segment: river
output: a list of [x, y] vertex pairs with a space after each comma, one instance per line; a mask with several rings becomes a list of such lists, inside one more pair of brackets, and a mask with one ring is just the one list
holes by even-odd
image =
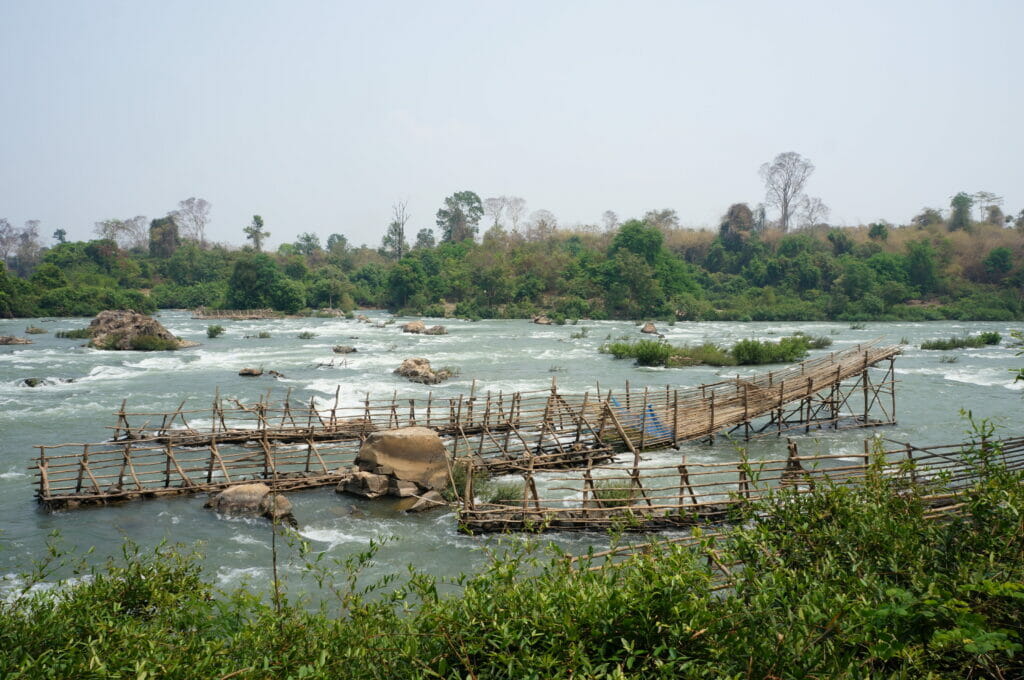
[[[31, 466], [37, 444], [102, 441], [110, 436], [115, 413], [126, 398], [129, 410], [170, 411], [187, 399], [186, 408], [208, 408], [218, 387], [222, 396], [251, 402], [270, 391], [272, 399], [281, 399], [290, 387], [296, 400], [332, 403], [338, 389], [341, 405], [354, 405], [365, 397], [424, 397], [429, 389], [440, 397], [468, 393], [475, 379], [477, 392], [545, 389], [555, 378], [561, 391], [574, 392], [621, 386], [693, 386], [731, 376], [769, 370], [701, 367], [681, 369], [640, 368], [597, 352], [603, 342], [625, 336], [639, 339], [639, 327], [629, 322], [587, 321], [561, 326], [538, 326], [524, 320], [425, 320], [448, 326], [448, 336], [403, 335], [397, 323], [380, 327], [354, 320], [313, 318], [247, 321], [199, 321], [182, 311], [163, 311], [158, 318], [176, 335], [202, 344], [175, 352], [105, 352], [82, 347], [83, 341], [56, 338], [56, 331], [85, 327], [89, 319], [0, 319], [0, 335], [22, 335], [29, 324], [49, 332], [30, 336], [34, 345], [0, 347], [0, 572], [9, 585], [46, 551], [47, 537], [56, 530], [65, 549], [80, 553], [95, 547], [94, 560], [117, 552], [126, 538], [148, 547], [165, 541], [199, 547], [208, 577], [225, 589], [247, 582], [260, 586], [269, 582], [271, 537], [266, 521], [222, 518], [202, 508], [203, 497], [179, 497], [51, 513], [36, 507]], [[1014, 384], [1010, 369], [1024, 364], [1008, 344], [1012, 322], [866, 323], [862, 327], [842, 322], [682, 322], [658, 327], [673, 345], [708, 341], [728, 345], [742, 338], [776, 339], [797, 330], [834, 339], [830, 350], [812, 351], [811, 357], [878, 338], [888, 343], [906, 342], [904, 353], [896, 359], [898, 425], [871, 430], [821, 431], [794, 435], [802, 451], [860, 452], [863, 439], [874, 433], [923, 446], [961, 441], [969, 425], [959, 412], [969, 408], [977, 419], [990, 418], [1005, 436], [1021, 434], [1022, 383]], [[313, 552], [340, 560], [366, 549], [371, 539], [390, 538], [377, 555], [374, 570], [380, 573], [401, 572], [410, 563], [436, 575], [449, 576], [472, 568], [486, 559], [480, 547], [493, 539], [460, 535], [451, 512], [437, 511], [408, 516], [394, 513], [388, 501], [362, 501], [325, 488], [292, 493], [299, 534]], [[405, 357], [424, 356], [436, 367], [455, 366], [459, 377], [432, 389], [407, 382], [392, 373]], [[921, 341], [993, 330], [1004, 335], [1002, 345], [944, 352], [919, 350]], [[736, 453], [729, 445], [686, 444], [692, 460], [733, 459]], [[570, 552], [606, 544], [600, 535], [546, 535]], [[771, 438], [751, 443], [751, 456], [784, 456], [784, 442]], [[282, 570], [298, 582], [301, 569], [294, 547], [285, 546]], [[237, 371], [254, 365], [281, 372], [285, 378], [242, 378]], [[205, 329], [212, 322], [228, 329], [221, 338], [207, 339]], [[333, 344], [355, 345], [357, 352], [343, 357], [331, 353]], [[19, 384], [26, 378], [43, 378], [45, 383], [35, 388]], [[370, 312], [374, 322], [392, 318], [383, 312]], [[316, 335], [309, 340], [297, 337], [305, 331]]]

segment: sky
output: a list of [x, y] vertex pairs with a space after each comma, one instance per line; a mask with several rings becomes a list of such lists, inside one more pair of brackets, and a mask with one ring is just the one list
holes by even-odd
[[162, 217], [186, 197], [201, 197], [213, 204], [206, 238], [239, 246], [254, 213], [263, 216], [271, 248], [302, 233], [345, 235], [352, 244], [379, 245], [396, 201], [408, 202], [408, 233], [435, 226], [435, 213], [448, 195], [461, 190], [526, 198], [528, 210], [549, 209], [562, 225], [599, 224], [606, 209], [626, 220], [652, 209], [675, 208], [684, 227], [715, 227], [730, 204], [765, 200], [759, 167], [783, 152], [796, 151], [816, 165], [805, 190], [830, 206], [832, 224], [904, 223], [926, 206], [946, 208], [955, 192], [989, 191], [1003, 197], [1005, 212], [1024, 210], [1024, 58], [1020, 45], [1024, 1], [819, 2], [550, 1], [322, 2], [308, 1], [0, 0], [0, 215], [16, 225], [38, 218], [44, 237], [63, 227], [71, 239], [93, 238], [95, 222], [109, 218]]

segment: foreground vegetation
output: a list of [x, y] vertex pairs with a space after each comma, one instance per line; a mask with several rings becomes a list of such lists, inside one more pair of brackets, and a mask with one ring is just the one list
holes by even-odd
[[1024, 318], [1024, 214], [1008, 222], [997, 209], [982, 221], [971, 220], [970, 197], [959, 193], [948, 218], [929, 207], [903, 227], [883, 222], [842, 228], [811, 220], [799, 231], [776, 226], [741, 202], [728, 208], [717, 231], [682, 229], [673, 210], [656, 210], [620, 224], [613, 214], [604, 224], [561, 228], [550, 213], [538, 210], [529, 221], [503, 220], [499, 211], [488, 229], [479, 225], [484, 212], [474, 192], [457, 192], [437, 215], [443, 238], [436, 244], [431, 229], [421, 229], [413, 246], [405, 242], [405, 216], [390, 225], [380, 247], [353, 246], [343, 234], [333, 233], [324, 242], [309, 232], [271, 253], [261, 252], [267, 226], [258, 215], [244, 231], [251, 243], [242, 249], [206, 242], [201, 230], [183, 231], [182, 210], [149, 222], [110, 220], [97, 224], [99, 239], [85, 242], [64, 242], [64, 230], [57, 230], [52, 248], [40, 245], [37, 224], [19, 231], [0, 218], [12, 244], [0, 269], [0, 317], [91, 316], [103, 309], [128, 308], [147, 313], [159, 308], [220, 307], [230, 309], [270, 308], [290, 313], [314, 310], [348, 311], [357, 306], [385, 308], [411, 315], [504, 318], [526, 318], [543, 313], [554, 319], [586, 318], [691, 320], [1007, 320]]
[[445, 585], [413, 570], [402, 584], [388, 576], [375, 586], [363, 587], [357, 573], [372, 563], [373, 548], [338, 567], [302, 551], [296, 555], [322, 587], [320, 604], [247, 592], [217, 593], [203, 578], [196, 558], [164, 548], [151, 555], [127, 547], [124, 559], [94, 570], [75, 587], [8, 598], [0, 606], [0, 675], [6, 678], [217, 677], [252, 678], [657, 678], [910, 678], [1021, 677], [1024, 672], [1021, 632], [1024, 628], [1024, 487], [1020, 475], [999, 472], [963, 497], [965, 514], [946, 521], [927, 520], [923, 503], [912, 493], [879, 476], [861, 487], [822, 487], [806, 495], [787, 494], [751, 509], [746, 524], [717, 547], [720, 562], [741, 561], [730, 588], [717, 592], [703, 556], [678, 547], [665, 547], [601, 570], [575, 569], [560, 555], [546, 555], [536, 542], [497, 552], [488, 568]]

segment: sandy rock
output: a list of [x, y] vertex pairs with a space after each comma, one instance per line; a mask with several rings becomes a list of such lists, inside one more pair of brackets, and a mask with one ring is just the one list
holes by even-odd
[[410, 358], [404, 360], [400, 367], [393, 372], [413, 382], [425, 384], [437, 384], [453, 376], [451, 372], [443, 369], [435, 372], [431, 366], [429, 360], [422, 358]]
[[14, 336], [0, 336], [0, 345], [22, 345], [33, 344], [31, 340]]
[[263, 372], [261, 368], [244, 368], [239, 371], [238, 375], [241, 376], [253, 377], [257, 377], [262, 376]]
[[425, 335], [445, 335], [448, 333], [446, 327], [439, 325], [435, 325], [421, 332]]
[[388, 491], [390, 482], [390, 478], [384, 475], [380, 475], [370, 472], [361, 470], [352, 474], [344, 484], [343, 488], [339, 486], [345, 492], [371, 499], [385, 495]]
[[294, 526], [295, 522], [290, 501], [282, 495], [272, 493], [268, 485], [261, 483], [249, 483], [230, 487], [209, 499], [203, 506], [225, 515], [236, 516], [259, 516], [283, 522]]
[[552, 325], [552, 320], [545, 315], [541, 315], [533, 318], [533, 323], [540, 325]]
[[402, 326], [402, 331], [405, 333], [409, 333], [422, 334], [427, 330], [424, 322], [418, 320], [416, 321], [408, 322]]
[[443, 507], [447, 505], [442, 496], [438, 491], [432, 490], [420, 496], [416, 503], [411, 506], [406, 512], [418, 512]]
[[193, 346], [197, 343], [187, 343], [178, 339], [157, 321], [145, 315], [125, 310], [106, 310], [97, 315], [90, 324], [91, 339], [88, 344], [92, 347], [99, 349], [128, 350], [133, 349], [134, 342], [141, 337], [154, 337], [173, 344], [174, 349]]
[[385, 467], [392, 471], [390, 476], [399, 481], [412, 482], [424, 489], [444, 489], [448, 482], [448, 471], [447, 452], [437, 432], [429, 428], [409, 427], [370, 433], [361, 447], [356, 459], [357, 465], [363, 470]]
[[346, 354], [358, 352], [356, 348], [352, 346], [340, 345], [332, 347], [332, 351], [337, 354]]
[[654, 323], [649, 321], [645, 323], [641, 330], [642, 333], [651, 334], [659, 334], [659, 333]]

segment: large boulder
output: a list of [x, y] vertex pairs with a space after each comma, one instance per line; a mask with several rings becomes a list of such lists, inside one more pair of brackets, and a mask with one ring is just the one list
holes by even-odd
[[406, 378], [412, 382], [427, 384], [437, 384], [452, 377], [453, 373], [449, 370], [443, 369], [436, 371], [433, 370], [429, 361], [424, 358], [411, 358], [403, 360], [403, 363], [393, 372], [399, 375]]
[[109, 310], [101, 312], [95, 317], [88, 327], [91, 337], [89, 346], [99, 349], [110, 350], [156, 349], [171, 350], [194, 346], [198, 343], [181, 340], [172, 334], [159, 322], [148, 316], [125, 310]]
[[231, 516], [258, 516], [295, 526], [296, 522], [292, 513], [292, 505], [288, 499], [279, 494], [272, 493], [268, 485], [261, 483], [250, 483], [229, 487], [211, 498], [205, 503], [204, 507], [211, 508], [221, 514]]
[[659, 333], [654, 323], [648, 320], [641, 329], [641, 332], [647, 334], [659, 334]]
[[429, 335], [447, 335], [447, 330], [445, 326], [440, 325], [436, 325], [431, 327], [424, 330], [422, 334]]
[[426, 330], [424, 322], [418, 320], [416, 321], [408, 322], [402, 326], [402, 331], [405, 333], [423, 334]]
[[533, 317], [533, 323], [540, 325], [552, 325], [552, 320], [545, 315], [541, 315]]
[[424, 489], [444, 489], [448, 484], [448, 467], [447, 452], [437, 432], [431, 429], [422, 427], [409, 427], [370, 433], [360, 448], [356, 461], [360, 470], [396, 479], [394, 495], [409, 495], [410, 487], [399, 482], [412, 482]]

